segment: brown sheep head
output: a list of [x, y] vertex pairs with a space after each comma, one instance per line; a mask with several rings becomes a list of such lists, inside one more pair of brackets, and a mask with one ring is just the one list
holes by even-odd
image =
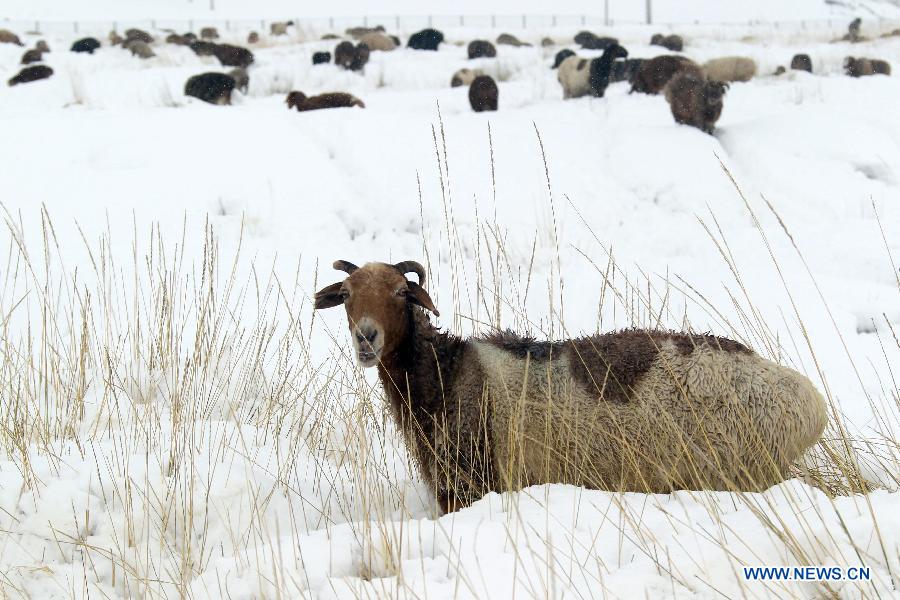
[[299, 108], [308, 97], [302, 92], [298, 91], [291, 91], [287, 96], [285, 101], [289, 109], [294, 108]]
[[[365, 368], [376, 366], [382, 359], [395, 353], [410, 333], [412, 305], [420, 306], [439, 316], [439, 312], [423, 286], [425, 281], [425, 268], [415, 261], [406, 261], [395, 264], [377, 263], [368, 263], [361, 267], [339, 259], [332, 265], [336, 269], [346, 272], [349, 276], [343, 281], [327, 286], [315, 294], [315, 309], [329, 308], [343, 304], [346, 311], [352, 340], [358, 362]], [[404, 275], [411, 272], [418, 274], [419, 283], [408, 281]]]

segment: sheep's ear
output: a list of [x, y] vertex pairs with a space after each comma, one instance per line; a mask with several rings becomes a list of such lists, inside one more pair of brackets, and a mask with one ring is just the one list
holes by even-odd
[[339, 282], [330, 285], [317, 292], [314, 297], [314, 309], [322, 309], [329, 308], [343, 304], [344, 298], [341, 292], [341, 288], [344, 282]]
[[436, 316], [441, 316], [430, 297], [423, 287], [414, 282], [409, 281], [408, 286], [407, 301], [420, 306], [432, 312]]

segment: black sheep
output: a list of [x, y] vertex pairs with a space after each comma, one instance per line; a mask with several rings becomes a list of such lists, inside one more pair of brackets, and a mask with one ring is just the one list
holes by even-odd
[[491, 42], [484, 40], [474, 40], [468, 44], [467, 51], [469, 59], [474, 59], [482, 57], [496, 57], [497, 53], [495, 46]]
[[561, 50], [557, 53], [555, 57], [554, 62], [551, 68], [553, 69], [557, 69], [563, 61], [567, 58], [576, 54], [575, 52], [570, 49], [566, 48]]
[[19, 84], [32, 82], [49, 78], [53, 75], [53, 71], [50, 67], [43, 65], [37, 65], [24, 68], [15, 76], [8, 81], [8, 86], [14, 86]]
[[603, 97], [610, 82], [610, 78], [613, 62], [616, 58], [627, 58], [628, 54], [627, 50], [618, 44], [614, 44], [606, 49], [601, 57], [591, 61], [590, 66], [590, 74], [589, 78], [591, 90], [596, 97]]
[[95, 38], [89, 37], [78, 40], [72, 44], [70, 51], [78, 53], [84, 53], [93, 54], [93, 52], [101, 47], [100, 42]]
[[790, 66], [791, 70], [799, 70], [806, 71], [812, 74], [812, 62], [810, 56], [807, 54], [796, 54], [792, 59]]
[[475, 78], [472, 82], [469, 88], [469, 102], [474, 112], [492, 111], [496, 111], [498, 107], [498, 87], [494, 80], [490, 76], [482, 75]]
[[231, 95], [236, 86], [236, 82], [231, 76], [221, 73], [208, 72], [190, 77], [186, 82], [184, 91], [185, 95], [194, 97], [211, 104], [220, 105], [231, 105]]
[[350, 41], [343, 41], [335, 47], [334, 56], [334, 60], [335, 64], [352, 71], [360, 71], [368, 61], [370, 53], [369, 48], [365, 43], [360, 43], [355, 46]]
[[574, 41], [580, 45], [584, 49], [604, 50], [613, 45], [618, 45], [618, 39], [610, 37], [600, 37], [588, 31], [582, 31], [575, 36]]
[[626, 81], [630, 83], [634, 75], [638, 72], [645, 59], [628, 59], [624, 60], [617, 60], [613, 62], [610, 74], [610, 82], [616, 82]]
[[312, 65], [331, 63], [331, 52], [315, 52], [312, 56]]
[[199, 40], [195, 40], [188, 43], [190, 48], [197, 56], [215, 56], [216, 43], [213, 43]]
[[420, 50], [429, 50], [436, 51], [438, 47], [444, 40], [444, 36], [442, 32], [431, 28], [427, 28], [411, 35], [407, 43], [408, 48]]

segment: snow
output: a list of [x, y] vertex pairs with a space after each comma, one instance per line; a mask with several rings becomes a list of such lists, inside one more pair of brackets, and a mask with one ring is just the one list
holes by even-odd
[[[663, 98], [629, 94], [623, 83], [610, 86], [606, 98], [564, 101], [549, 62], [578, 25], [513, 31], [532, 43], [552, 34], [559, 47], [500, 48], [498, 58], [467, 61], [458, 41], [500, 33], [482, 26], [450, 27], [440, 52], [375, 52], [363, 75], [310, 64], [311, 54], [335, 43], [314, 41], [325, 29], [306, 28], [256, 49], [249, 93], [227, 108], [206, 105], [182, 95], [185, 79], [220, 66], [183, 48], [160, 45], [146, 62], [109, 46], [88, 57], [64, 52], [76, 35], [47, 32], [52, 80], [0, 90], [0, 194], [5, 220], [0, 296], [4, 343], [0, 384], [3, 455], [0, 468], [0, 566], [8, 595], [38, 597], [301, 597], [316, 598], [699, 597], [890, 597], [898, 595], [900, 528], [896, 469], [900, 227], [900, 85], [896, 77], [846, 78], [840, 70], [844, 55], [880, 57], [900, 66], [900, 37], [832, 44], [846, 23], [831, 25], [683, 26], [687, 54], [699, 60], [738, 53], [756, 59], [761, 76], [731, 86], [715, 137], [674, 123]], [[762, 493], [616, 494], [553, 484], [485, 498], [458, 513], [441, 517], [384, 412], [377, 380], [352, 366], [344, 317], [339, 309], [312, 316], [310, 295], [340, 277], [327, 266], [337, 257], [353, 261], [418, 259], [430, 266], [429, 291], [443, 314], [437, 323], [465, 335], [497, 324], [549, 338], [651, 322], [732, 336], [807, 374], [835, 403], [874, 492], [830, 498], [819, 488], [795, 478]], [[741, 565], [870, 565], [871, 583], [746, 583]], [[472, 114], [464, 89], [448, 87], [454, 70], [475, 64], [500, 79], [500, 111]], [[290, 90], [352, 92], [368, 107], [299, 114], [285, 109], [282, 96]], [[137, 19], [145, 4], [70, 4], [54, 18], [109, 19], [114, 6]], [[614, 30], [633, 57], [660, 54], [646, 43], [654, 27], [624, 26]], [[841, 8], [810, 2], [789, 3], [783, 18], [828, 19]], [[811, 54], [816, 74], [767, 75], [798, 51]], [[0, 44], [0, 80], [16, 74], [22, 49]], [[4, 5], [14, 18], [39, 18], [48, 1]], [[694, 1], [683, 5], [716, 21], [735, 14]], [[79, 348], [84, 334], [90, 369], [57, 348]], [[188, 19], [184, 3], [171, 2], [154, 15]], [[862, 32], [877, 36], [882, 25], [866, 20]], [[237, 26], [226, 35], [240, 43], [247, 31]]]

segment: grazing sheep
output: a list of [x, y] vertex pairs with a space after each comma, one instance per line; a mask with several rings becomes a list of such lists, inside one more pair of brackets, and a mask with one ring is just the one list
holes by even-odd
[[844, 62], [844, 67], [846, 74], [852, 77], [870, 76], [876, 74], [891, 75], [891, 70], [890, 64], [886, 61], [878, 59], [862, 58], [847, 57]]
[[795, 70], [801, 70], [811, 73], [813, 72], [811, 57], [807, 54], [796, 54], [792, 59], [790, 65], [790, 69]]
[[774, 72], [773, 73], [774, 76], [778, 76], [782, 75], [786, 72], [786, 68], [783, 66], [778, 66]]
[[190, 49], [198, 56], [214, 56], [217, 45], [214, 43], [204, 41], [196, 40], [189, 44]]
[[213, 54], [223, 66], [240, 67], [246, 68], [253, 64], [255, 59], [253, 53], [247, 49], [242, 47], [225, 44], [216, 44], [212, 50]]
[[728, 83], [714, 80], [706, 79], [691, 72], [680, 72], [666, 85], [665, 96], [670, 105], [672, 114], [676, 122], [696, 127], [707, 133], [712, 134], [716, 123], [721, 114], [723, 105], [723, 97], [728, 88]]
[[70, 52], [94, 54], [92, 53], [101, 47], [100, 43], [97, 39], [90, 37], [78, 40], [71, 45]]
[[44, 53], [48, 53], [51, 51], [49, 46], [45, 40], [39, 40], [35, 45], [35, 49], [39, 51]]
[[23, 68], [19, 73], [12, 78], [8, 80], [8, 85], [11, 87], [19, 84], [37, 81], [49, 78], [53, 75], [53, 69], [44, 65], [37, 65]]
[[0, 29], [0, 43], [6, 43], [24, 47], [24, 45], [16, 34], [8, 30], [4, 29]]
[[380, 32], [369, 32], [359, 37], [361, 43], [366, 45], [372, 51], [394, 51], [399, 45], [392, 38]]
[[219, 33], [216, 27], [203, 27], [200, 31], [200, 38], [204, 40], [216, 40], [220, 38]]
[[506, 33], [502, 33], [497, 37], [496, 42], [499, 45], [508, 45], [516, 47], [527, 47], [532, 45], [528, 43], [520, 41], [517, 37], [511, 34]]
[[285, 22], [274, 22], [270, 24], [270, 34], [273, 36], [282, 36], [287, 34], [288, 28], [294, 25], [294, 20], [290, 20]]
[[690, 72], [702, 78], [702, 70], [696, 63], [682, 56], [668, 55], [663, 55], [644, 61], [633, 76], [631, 92], [638, 92], [650, 94], [657, 94], [661, 92], [669, 81], [679, 72]]
[[365, 108], [365, 104], [361, 100], [350, 94], [339, 92], [321, 94], [316, 96], [308, 97], [303, 92], [297, 91], [292, 91], [287, 95], [286, 102], [288, 108], [296, 108], [297, 111], [305, 111], [334, 108], [345, 108], [356, 107]]
[[235, 82], [235, 89], [237, 89], [246, 95], [249, 89], [249, 75], [246, 69], [238, 67], [228, 72], [228, 74]]
[[343, 41], [335, 47], [334, 56], [334, 60], [335, 64], [351, 71], [361, 71], [369, 59], [370, 54], [368, 46], [363, 43], [358, 43], [355, 47], [350, 41]]
[[727, 82], [745, 82], [749, 81], [756, 75], [757, 69], [757, 64], [752, 58], [736, 56], [723, 57], [710, 60], [703, 64], [702, 69], [707, 78], [713, 80]]
[[412, 49], [436, 51], [441, 43], [445, 40], [442, 32], [431, 28], [427, 28], [411, 35], [407, 42], [407, 47]]
[[312, 56], [312, 65], [322, 64], [326, 64], [331, 62], [331, 53], [326, 51], [321, 52], [315, 52]]
[[127, 40], [123, 45], [123, 47], [131, 52], [132, 56], [136, 56], [142, 59], [147, 59], [156, 56], [153, 50], [147, 43], [137, 40]]
[[552, 47], [556, 45], [556, 43], [553, 39], [548, 37], [544, 37], [541, 41], [541, 47], [548, 48], [548, 47]]
[[188, 41], [188, 45], [189, 45], [194, 42], [198, 41], [198, 36], [192, 32], [185, 32], [182, 37]]
[[154, 43], [154, 38], [148, 33], [140, 29], [135, 28], [131, 28], [125, 31], [125, 40], [135, 40], [150, 44]]
[[570, 49], [566, 48], [559, 51], [555, 56], [551, 69], [557, 69], [562, 63], [566, 59], [571, 56], [575, 56], [577, 54]]
[[473, 40], [468, 45], [467, 49], [468, 59], [474, 59], [483, 57], [487, 57], [491, 58], [496, 57], [497, 53], [495, 46], [491, 42], [484, 40]]
[[189, 46], [193, 41], [182, 35], [175, 33], [171, 33], [165, 38], [165, 42], [171, 44], [185, 46]]
[[186, 82], [184, 91], [185, 95], [197, 98], [205, 102], [216, 105], [230, 105], [232, 93], [236, 86], [235, 80], [230, 76], [222, 73], [208, 72], [190, 77]]
[[[739, 342], [706, 334], [633, 329], [552, 342], [539, 341], [508, 332], [464, 339], [435, 328], [423, 309], [440, 314], [425, 288], [425, 269], [413, 260], [395, 264], [369, 263], [360, 268], [344, 260], [333, 264], [349, 276], [316, 292], [313, 306], [318, 310], [344, 305], [356, 360], [363, 368], [376, 367], [392, 417], [410, 453], [445, 514], [468, 505], [490, 492], [514, 491], [535, 484], [562, 483], [607, 490], [665, 493], [680, 489], [762, 490], [785, 479], [793, 462], [819, 438], [827, 422], [826, 402], [810, 381], [801, 374], [763, 358]], [[405, 279], [409, 272], [418, 274], [418, 283]]]
[[861, 22], [861, 18], [857, 17], [848, 25], [848, 33], [843, 36], [842, 40], [854, 43], [867, 40], [860, 35]]
[[684, 44], [683, 38], [677, 34], [665, 35], [657, 33], [651, 37], [650, 45], [655, 45], [667, 48], [669, 50], [676, 52], [680, 52], [683, 50]]
[[583, 49], [600, 50], [604, 50], [613, 45], [618, 45], [618, 39], [610, 37], [601, 37], [589, 31], [581, 31], [574, 37], [574, 41], [580, 45]]
[[127, 41], [115, 31], [112, 31], [107, 35], [110, 45], [114, 46], [119, 45]]
[[613, 59], [627, 57], [627, 51], [619, 45], [613, 45], [606, 48], [601, 57], [592, 60], [574, 56], [564, 59], [559, 68], [557, 78], [562, 86], [565, 99], [575, 98], [590, 95], [602, 97], [609, 82]]
[[470, 84], [468, 93], [470, 105], [475, 112], [494, 111], [498, 110], [498, 96], [499, 92], [497, 84], [490, 76], [484, 75], [479, 75]]
[[631, 82], [643, 63], [645, 59], [628, 59], [624, 60], [617, 60], [613, 62], [610, 77], [610, 82], [620, 82], [624, 81]]
[[248, 35], [247, 39], [247, 43], [250, 44], [255, 44], [259, 43], [260, 38], [259, 33], [255, 31], [251, 31]]
[[23, 54], [20, 64], [25, 65], [31, 64], [37, 62], [41, 62], [43, 53], [39, 50], [35, 49], [30, 49]]
[[476, 77], [483, 75], [482, 71], [475, 69], [462, 68], [455, 72], [451, 79], [451, 87], [470, 86]]

